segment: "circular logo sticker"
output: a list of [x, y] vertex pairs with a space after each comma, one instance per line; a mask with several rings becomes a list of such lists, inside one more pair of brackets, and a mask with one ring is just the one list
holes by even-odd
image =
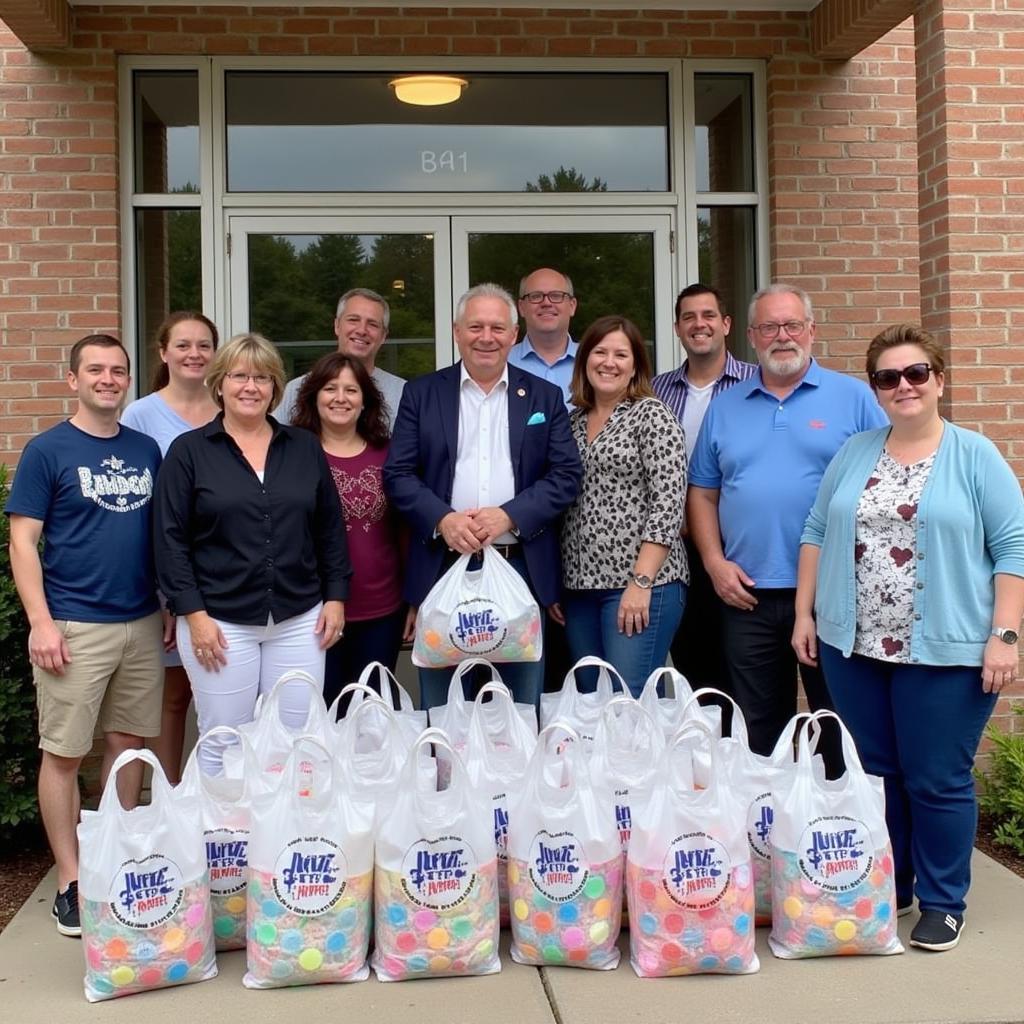
[[873, 860], [870, 843], [870, 832], [862, 821], [850, 816], [820, 816], [811, 822], [802, 834], [798, 850], [799, 866], [806, 878], [823, 890], [834, 893], [846, 892], [857, 887], [867, 876], [872, 868]]
[[454, 907], [466, 899], [476, 880], [476, 856], [471, 847], [460, 837], [446, 836], [433, 840], [420, 839], [409, 848], [402, 861], [401, 883], [406, 896], [415, 904], [437, 910]]
[[204, 832], [211, 892], [220, 895], [228, 895], [242, 890], [246, 884], [248, 832], [243, 830], [217, 829]]
[[273, 889], [279, 902], [294, 913], [304, 916], [316, 916], [331, 908], [342, 896], [347, 884], [347, 865], [341, 849], [330, 840], [323, 837], [305, 837], [293, 840], [285, 846], [275, 862]]
[[128, 860], [121, 865], [111, 882], [108, 898], [111, 910], [116, 919], [126, 926], [142, 929], [150, 928], [171, 919], [181, 904], [183, 897], [181, 874], [176, 864], [164, 855], [155, 854], [140, 860]]
[[589, 864], [585, 857], [582, 845], [574, 834], [568, 831], [552, 834], [543, 829], [536, 834], [531, 844], [528, 861], [530, 878], [534, 885], [541, 893], [554, 902], [565, 902], [574, 898], [581, 892], [589, 876]]
[[768, 790], [754, 798], [749, 805], [747, 813], [747, 835], [749, 844], [753, 854], [764, 860], [771, 860], [770, 837], [774, 814], [772, 798], [772, 793]]
[[492, 601], [477, 597], [460, 602], [449, 616], [448, 629], [448, 638], [452, 645], [464, 653], [475, 655], [480, 655], [496, 651], [505, 640], [508, 630], [504, 615]]
[[724, 846], [705, 832], [690, 832], [677, 837], [671, 844], [665, 859], [663, 873], [663, 887], [672, 900], [681, 906], [693, 909], [702, 909], [716, 904], [722, 897], [728, 887], [731, 869], [731, 861]]

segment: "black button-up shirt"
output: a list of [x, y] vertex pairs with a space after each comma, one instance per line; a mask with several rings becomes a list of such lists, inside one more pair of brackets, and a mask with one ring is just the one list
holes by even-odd
[[156, 481], [154, 528], [158, 584], [173, 614], [182, 615], [205, 609], [212, 617], [236, 624], [263, 626], [271, 615], [276, 623], [310, 610], [321, 600], [345, 600], [351, 573], [344, 522], [337, 491], [318, 439], [311, 432], [281, 425], [268, 416], [273, 431], [262, 483], [224, 427], [222, 414], [206, 426], [184, 433], [171, 444]]

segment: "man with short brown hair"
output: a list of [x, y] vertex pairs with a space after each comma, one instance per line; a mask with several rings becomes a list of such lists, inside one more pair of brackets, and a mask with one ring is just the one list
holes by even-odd
[[[154, 478], [160, 464], [160, 450], [153, 439], [119, 424], [118, 417], [130, 384], [129, 356], [119, 342], [108, 334], [88, 335], [72, 347], [67, 382], [78, 401], [75, 415], [30, 441], [22, 455], [6, 509], [10, 519], [10, 559], [15, 583], [30, 625], [29, 652], [37, 694], [41, 759], [38, 790], [40, 811], [56, 863], [59, 890], [51, 912], [61, 935], [81, 935], [77, 892], [78, 854], [76, 831], [80, 809], [77, 771], [91, 749], [97, 723], [103, 730], [105, 745], [101, 779], [105, 785], [113, 759], [124, 750], [141, 748], [144, 737], [159, 736], [162, 698], [162, 631], [153, 573], [151, 507]], [[140, 763], [119, 772], [118, 791], [124, 806], [136, 804], [142, 779]]]

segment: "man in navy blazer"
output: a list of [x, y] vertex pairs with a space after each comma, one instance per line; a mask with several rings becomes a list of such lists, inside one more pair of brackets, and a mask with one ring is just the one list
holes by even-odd
[[[414, 534], [405, 575], [404, 597], [416, 608], [457, 554], [476, 553], [491, 544], [525, 579], [543, 610], [560, 599], [561, 562], [558, 533], [559, 517], [576, 497], [583, 472], [559, 387], [508, 365], [508, 355], [517, 335], [517, 307], [510, 294], [495, 284], [481, 284], [469, 290], [458, 302], [453, 332], [462, 359], [458, 364], [407, 383], [398, 412], [382, 477], [389, 497]], [[538, 703], [543, 677], [543, 661], [501, 665], [502, 676], [520, 702]], [[452, 670], [419, 669], [422, 707], [445, 703]]]

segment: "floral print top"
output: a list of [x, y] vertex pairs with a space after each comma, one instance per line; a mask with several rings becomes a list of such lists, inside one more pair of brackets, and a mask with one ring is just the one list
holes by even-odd
[[620, 402], [593, 441], [587, 440], [587, 412], [574, 410], [569, 420], [580, 454], [584, 472], [579, 495], [564, 517], [561, 539], [564, 587], [575, 590], [618, 589], [626, 587], [642, 542], [651, 542], [671, 549], [654, 581], [657, 586], [679, 580], [689, 583], [689, 573], [681, 535], [686, 491], [686, 452], [682, 431], [676, 418], [659, 399], [651, 398]]
[[935, 459], [935, 453], [920, 462], [904, 467], [883, 449], [859, 499], [856, 513], [855, 564], [857, 621], [854, 653], [884, 661], [909, 663], [914, 590], [916, 585], [916, 521], [919, 501]]

